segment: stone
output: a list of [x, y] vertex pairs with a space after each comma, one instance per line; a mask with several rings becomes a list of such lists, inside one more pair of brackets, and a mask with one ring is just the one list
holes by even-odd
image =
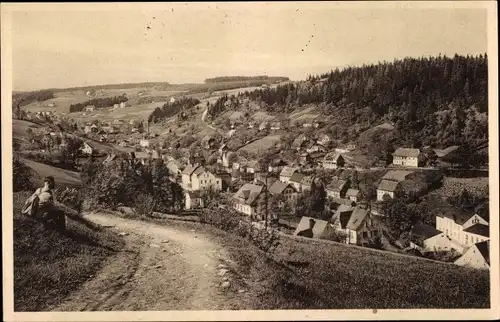
[[220, 269], [218, 274], [219, 276], [223, 276], [230, 270], [226, 269]]
[[239, 291], [238, 289], [238, 293], [243, 293], [246, 291], [244, 289], [240, 289]]
[[220, 287], [224, 289], [226, 289], [230, 287], [230, 283], [228, 281], [224, 281], [226, 282], [221, 283]]
[[121, 232], [117, 234], [120, 236], [125, 236], [129, 234], [125, 232]]

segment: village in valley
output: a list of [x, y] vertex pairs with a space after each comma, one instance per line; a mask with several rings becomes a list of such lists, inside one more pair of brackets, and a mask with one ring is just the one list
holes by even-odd
[[[126, 93], [113, 98], [108, 108], [98, 109], [93, 105], [80, 104], [80, 112], [59, 113], [54, 103], [38, 104], [38, 112], [21, 112], [23, 121], [49, 125], [28, 129], [29, 146], [38, 148], [38, 152], [27, 149], [22, 153], [38, 161], [49, 152], [50, 158], [57, 159], [58, 151], [67, 146], [68, 137], [83, 138], [76, 157], [108, 163], [120, 157], [144, 164], [161, 160], [168, 170], [169, 180], [183, 190], [183, 203], [175, 209], [186, 214], [195, 214], [215, 205], [219, 210], [230, 211], [261, 229], [271, 229], [295, 237], [300, 231], [312, 228], [312, 238], [429, 258], [482, 269], [489, 269], [489, 215], [483, 204], [476, 203], [475, 207], [460, 208], [462, 204], [471, 203], [467, 185], [461, 185], [453, 191], [462, 202], [458, 207], [438, 207], [418, 220], [413, 218], [395, 219], [390, 216], [410, 216], [406, 214], [398, 214], [392, 203], [398, 201], [411, 203], [421, 199], [430, 204], [438, 202], [443, 185], [452, 185], [456, 173], [469, 172], [484, 178], [487, 169], [464, 168], [465, 149], [458, 145], [437, 148], [429, 146], [391, 146], [385, 151], [376, 151], [377, 156], [370, 161], [361, 153], [356, 140], [348, 141], [332, 131], [327, 118], [311, 113], [288, 118], [281, 116], [274, 117], [249, 98], [249, 90], [244, 88], [231, 95], [224, 91], [188, 98], [181, 94], [170, 96], [166, 102], [147, 104], [148, 117], [132, 118], [126, 112], [131, 108]], [[381, 135], [394, 132], [394, 124], [388, 120], [363, 132], [359, 137], [374, 141]], [[262, 93], [291, 83], [279, 81], [251, 89]], [[162, 120], [160, 111], [179, 106], [178, 113]], [[105, 119], [119, 111], [128, 118]], [[86, 90], [86, 97], [96, 97], [96, 91]], [[215, 115], [220, 105], [225, 112], [222, 116]], [[107, 117], [99, 117], [98, 110], [108, 113]], [[396, 229], [394, 222], [407, 220]], [[138, 91], [137, 98], [141, 97], [144, 91]], [[327, 79], [323, 78], [316, 82], [321, 84]]]

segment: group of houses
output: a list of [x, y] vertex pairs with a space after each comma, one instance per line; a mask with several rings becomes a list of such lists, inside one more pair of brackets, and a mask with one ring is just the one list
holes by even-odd
[[412, 237], [411, 247], [419, 251], [420, 253], [445, 251], [446, 252], [453, 251], [461, 256], [454, 263], [463, 266], [468, 266], [476, 268], [488, 269], [490, 264], [489, 259], [489, 218], [484, 218], [476, 213], [470, 213], [458, 210], [451, 210], [437, 214], [435, 227], [423, 224], [415, 225], [411, 231]]

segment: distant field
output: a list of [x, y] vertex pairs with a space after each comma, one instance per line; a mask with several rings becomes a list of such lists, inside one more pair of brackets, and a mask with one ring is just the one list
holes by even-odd
[[43, 178], [47, 176], [53, 176], [56, 182], [56, 185], [60, 186], [81, 187], [81, 182], [79, 173], [63, 169], [58, 168], [48, 165], [34, 161], [23, 158], [21, 160], [37, 174], [33, 176], [34, 183], [41, 186], [43, 182]]
[[260, 112], [256, 112], [252, 117], [255, 121], [259, 122], [266, 121], [270, 121], [274, 119], [275, 119], [275, 117], [263, 111], [258, 111]]
[[290, 120], [302, 120], [313, 119], [319, 116], [319, 115], [316, 110], [316, 107], [312, 106], [313, 107], [309, 107], [297, 112], [292, 113], [290, 116]]
[[275, 135], [269, 135], [265, 137], [251, 143], [241, 148], [240, 150], [244, 150], [250, 152], [257, 152], [260, 150], [267, 150], [271, 148], [274, 144], [280, 141], [281, 135], [277, 134], [273, 134]]

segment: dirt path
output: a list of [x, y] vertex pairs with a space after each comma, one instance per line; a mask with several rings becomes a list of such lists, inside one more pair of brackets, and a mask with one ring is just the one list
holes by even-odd
[[243, 296], [249, 296], [225, 286], [230, 283], [230, 266], [233, 265], [222, 246], [216, 244], [207, 236], [193, 230], [185, 230], [101, 214], [86, 214], [86, 218], [96, 223], [114, 230], [119, 234], [125, 232], [126, 248], [108, 262], [97, 276], [88, 281], [52, 311], [95, 311], [118, 310], [122, 311], [139, 310], [212, 310], [238, 309]]

